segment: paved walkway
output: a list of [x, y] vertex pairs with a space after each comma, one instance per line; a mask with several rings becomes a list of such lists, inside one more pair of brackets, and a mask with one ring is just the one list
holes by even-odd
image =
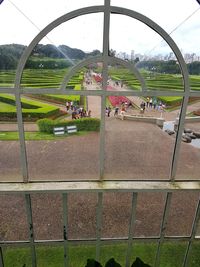
[[[87, 109], [90, 110], [91, 110], [91, 116], [96, 118], [100, 118], [101, 116], [101, 97], [97, 96], [87, 96], [87, 107], [88, 105]], [[86, 85], [84, 82], [84, 86], [88, 89], [86, 90], [100, 90], [100, 88], [96, 83], [92, 81], [92, 84]]]
[[[15, 132], [18, 131], [18, 124], [16, 123], [2, 123], [1, 121], [0, 126], [0, 131], [4, 132], [7, 131]], [[38, 127], [36, 123], [30, 123], [26, 122], [25, 124], [24, 122], [24, 127], [25, 131], [29, 132], [33, 132], [38, 131]]]

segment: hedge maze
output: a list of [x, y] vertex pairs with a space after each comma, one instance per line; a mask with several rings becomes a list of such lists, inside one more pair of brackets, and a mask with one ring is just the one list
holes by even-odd
[[[55, 106], [44, 103], [43, 103], [36, 101], [27, 99], [22, 97], [21, 100], [23, 118], [26, 119], [31, 120], [35, 120], [39, 118], [43, 118], [52, 116], [56, 116], [60, 113], [59, 108], [55, 107]], [[0, 94], [0, 116], [1, 120], [16, 119], [16, 109], [15, 96], [11, 95], [4, 94]]]
[[[141, 73], [144, 78], [146, 82], [147, 88], [153, 90], [159, 89], [160, 90], [164, 90], [183, 91], [184, 89], [182, 78], [183, 77], [179, 74], [163, 74], [152, 72], [142, 70]], [[135, 90], [139, 90], [141, 87], [139, 82], [130, 71], [125, 69], [119, 68], [110, 68], [109, 73], [111, 78], [116, 81], [120, 81], [125, 84], [128, 88]], [[180, 105], [182, 99], [183, 98], [174, 96], [175, 97], [164, 97], [160, 98], [166, 105], [171, 107], [174, 106]], [[191, 90], [200, 90], [200, 76], [196, 75], [190, 75], [190, 82]]]
[[[28, 99], [25, 95], [21, 98], [23, 118], [26, 120], [34, 120], [42, 118], [55, 117], [59, 115], [59, 108], [52, 105], [56, 103], [59, 104], [64, 104], [68, 101], [73, 101], [80, 104], [80, 95], [69, 95], [36, 94], [33, 95], [28, 95], [35, 100]], [[55, 70], [35, 69], [25, 69], [23, 73], [21, 84], [21, 88], [29, 88], [37, 90], [37, 88], [59, 88], [62, 81], [68, 69]], [[0, 94], [0, 120], [15, 119], [16, 121], [16, 111], [15, 100], [14, 95]], [[15, 71], [0, 71], [0, 87], [14, 87]], [[84, 76], [83, 72], [79, 72], [74, 76], [71, 79], [67, 84], [66, 89], [78, 90], [82, 90], [82, 84]], [[44, 100], [53, 104], [47, 104], [42, 102]]]

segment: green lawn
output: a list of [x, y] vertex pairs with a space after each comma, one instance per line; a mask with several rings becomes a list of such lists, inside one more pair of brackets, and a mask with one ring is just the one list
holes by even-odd
[[[69, 137], [69, 136], [74, 135], [81, 136], [79, 135], [84, 135], [88, 132], [84, 131], [79, 131], [79, 132], [71, 134], [66, 134], [62, 136], [54, 136], [54, 134], [51, 134], [39, 132], [25, 132], [25, 139], [28, 140], [58, 140]], [[12, 141], [19, 140], [19, 136], [18, 132], [10, 132], [2, 131], [4, 132], [0, 132], [0, 141]]]
[[[187, 243], [179, 242], [165, 242], [161, 249], [160, 267], [178, 267], [182, 266], [182, 264], [185, 252]], [[37, 260], [37, 267], [63, 267], [63, 256], [64, 252], [63, 247], [59, 246], [37, 246], [36, 250]], [[8, 248], [3, 250], [5, 266], [8, 267], [21, 267], [25, 265], [27, 267], [31, 267], [31, 252], [29, 248]], [[95, 246], [91, 245], [69, 245], [69, 267], [84, 267], [86, 264], [88, 258], [95, 258]], [[121, 244], [109, 245], [105, 245], [101, 247], [101, 252], [100, 263], [104, 266], [107, 261], [112, 257], [124, 267], [125, 267], [126, 252], [127, 244], [123, 243]], [[131, 265], [136, 257], [140, 257], [144, 262], [152, 266], [154, 263], [157, 246], [157, 244], [153, 243], [137, 243], [132, 246]], [[189, 261], [189, 267], [200, 267], [200, 243], [197, 242], [193, 244]]]

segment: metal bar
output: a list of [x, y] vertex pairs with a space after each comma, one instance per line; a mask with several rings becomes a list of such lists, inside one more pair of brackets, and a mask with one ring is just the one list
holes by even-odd
[[[114, 91], [108, 90], [110, 91], [103, 92], [100, 90], [77, 90], [67, 89], [63, 91], [59, 91], [58, 89], [48, 88], [38, 88], [37, 90], [33, 88], [23, 88], [21, 92], [21, 94], [44, 94], [42, 95], [48, 94], [67, 95], [94, 95], [99, 96], [104, 95], [104, 94], [108, 96], [111, 95], [133, 96], [180, 96], [184, 97], [185, 93], [183, 92], [178, 91], [162, 90], [164, 91], [155, 90], [155, 91], [151, 89], [152, 90], [145, 91], [143, 92], [138, 90], [134, 90], [130, 88], [130, 90], [118, 91]], [[194, 96], [200, 96], [200, 91], [199, 93]], [[13, 93], [15, 93], [14, 90]]]
[[[109, 40], [110, 20], [110, 0], [104, 0], [104, 12], [103, 33], [103, 54], [102, 58], [103, 60], [102, 81], [102, 85], [103, 93], [105, 92], [107, 88], [108, 72], [108, 67], [109, 47]], [[105, 116], [106, 98], [104, 93], [101, 98], [101, 117], [100, 138], [100, 166], [100, 180], [103, 180], [104, 175], [105, 151]]]
[[105, 160], [105, 110], [106, 102], [106, 98], [103, 94], [103, 96], [101, 96], [101, 115], [100, 132], [99, 150], [99, 175], [101, 182], [104, 178]]
[[15, 96], [16, 104], [17, 115], [18, 129], [19, 134], [20, 150], [21, 169], [22, 171], [23, 182], [27, 183], [28, 181], [28, 171], [27, 156], [26, 151], [25, 138], [23, 122], [22, 111], [20, 94], [18, 90], [18, 88], [16, 88]]
[[96, 260], [98, 261], [100, 257], [100, 253], [101, 239], [102, 222], [103, 203], [103, 193], [98, 193], [98, 199], [97, 208], [97, 212], [96, 219], [97, 217], [96, 232]]
[[[104, 92], [101, 90], [75, 90], [67, 89], [63, 91], [57, 89], [50, 88], [52, 89], [42, 88], [34, 89], [22, 88], [20, 94], [47, 94], [68, 95], [79, 95], [86, 96], [88, 95], [101, 96], [104, 94], [108, 96], [110, 95], [129, 96], [177, 96], [184, 97], [185, 93], [183, 91], [179, 91], [163, 90], [163, 91], [155, 89], [154, 91], [151, 87], [151, 89], [146, 89], [146, 91], [141, 92], [143, 91], [135, 90], [131, 89], [126, 91], [108, 91]], [[193, 96], [200, 97], [200, 90], [198, 93], [192, 94], [190, 95]], [[12, 93], [15, 93], [14, 89]]]
[[37, 266], [36, 259], [36, 255], [34, 239], [34, 231], [33, 227], [32, 212], [31, 199], [30, 194], [25, 194], [25, 199], [26, 207], [27, 217], [29, 228], [29, 237], [31, 250], [32, 260], [32, 267], [36, 267]]
[[66, 86], [70, 80], [73, 75], [74, 75], [84, 67], [92, 63], [102, 62], [103, 61], [102, 56], [97, 56], [83, 60], [79, 63], [74, 66], [68, 71], [64, 77], [62, 82], [60, 86], [60, 90], [64, 92], [65, 92], [66, 88]]
[[170, 175], [170, 180], [173, 181], [175, 180], [176, 173], [177, 169], [178, 159], [180, 151], [182, 135], [183, 132], [185, 119], [187, 110], [187, 106], [189, 99], [189, 94], [186, 90], [185, 96], [182, 103], [180, 114], [178, 126], [174, 148], [172, 160]]
[[54, 193], [59, 192], [57, 193], [78, 192], [76, 191], [83, 192], [143, 192], [176, 192], [174, 191], [183, 192], [199, 192], [200, 188], [200, 184], [199, 181], [189, 182], [191, 181], [182, 182], [158, 181], [160, 182], [154, 181], [94, 181], [90, 181], [84, 182], [86, 181], [78, 182], [74, 181], [72, 182], [37, 182], [25, 184], [23, 183], [0, 183], [0, 194], [10, 194], [33, 193]]
[[4, 93], [9, 94], [15, 94], [15, 90], [12, 86], [12, 88], [8, 87], [9, 88], [1, 87], [0, 88], [0, 94]]
[[199, 97], [200, 95], [200, 91], [190, 91], [190, 96], [193, 97]]
[[69, 265], [69, 257], [68, 240], [68, 196], [67, 194], [63, 194], [63, 225], [64, 223], [63, 230], [64, 247], [64, 267], [68, 267]]
[[188, 244], [184, 258], [183, 265], [181, 266], [186, 267], [187, 267], [189, 263], [189, 256], [191, 249], [192, 243], [195, 238], [196, 230], [197, 232], [198, 223], [200, 219], [200, 200], [199, 198], [198, 204], [196, 210], [195, 216], [193, 222], [191, 234], [190, 239], [188, 243]]
[[160, 255], [161, 247], [163, 243], [166, 229], [167, 225], [167, 222], [169, 214], [170, 207], [171, 203], [172, 193], [167, 193], [165, 204], [163, 215], [163, 216], [161, 224], [160, 233], [160, 238], [158, 244], [156, 255], [155, 262], [155, 267], [159, 267], [160, 265]]
[[126, 259], [126, 267], [129, 267], [130, 265], [130, 261], [132, 245], [133, 239], [134, 227], [136, 216], [137, 197], [137, 193], [133, 193], [132, 197], [132, 201], [131, 216], [129, 226], [128, 243]]
[[[0, 245], [2, 248], [11, 246], [24, 247], [30, 247], [30, 241], [2, 241], [1, 240]], [[123, 242], [127, 243], [129, 241], [127, 237], [121, 237], [117, 238], [113, 237], [115, 238], [100, 238], [101, 244], [105, 244]], [[96, 246], [97, 239], [95, 238], [90, 238], [86, 239], [68, 239], [68, 243], [75, 244], [95, 244]], [[59, 245], [57, 246], [65, 244], [63, 239], [58, 239], [60, 240], [34, 240], [34, 243], [40, 245]], [[156, 242], [160, 240], [160, 237], [150, 237], [146, 236], [148, 237], [134, 237], [131, 239], [135, 242]], [[168, 241], [172, 242], [183, 241], [189, 241], [191, 237], [185, 236], [165, 236], [165, 240]], [[194, 238], [193, 242], [199, 242], [200, 238], [200, 236]]]
[[2, 247], [0, 247], [0, 267], [4, 267], [4, 263], [3, 256]]

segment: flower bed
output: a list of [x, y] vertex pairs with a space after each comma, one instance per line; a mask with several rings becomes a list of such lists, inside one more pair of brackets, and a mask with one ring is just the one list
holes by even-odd
[[98, 82], [102, 82], [102, 77], [100, 75], [96, 74], [93, 75], [94, 80], [98, 83]]
[[123, 103], [128, 102], [126, 103], [130, 103], [130, 101], [127, 97], [123, 96], [108, 96], [108, 98], [110, 102], [113, 107], [118, 106], [119, 106]]

